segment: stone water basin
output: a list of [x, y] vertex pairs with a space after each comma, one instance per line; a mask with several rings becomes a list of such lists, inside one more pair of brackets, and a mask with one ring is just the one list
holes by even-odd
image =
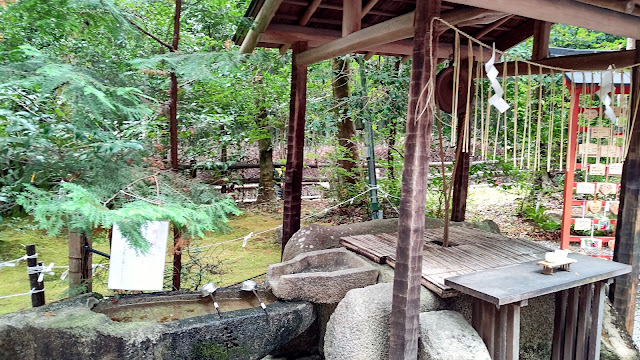
[[258, 292], [265, 302], [268, 315], [261, 308], [251, 293], [242, 292], [238, 289], [220, 289], [215, 293], [224, 317], [219, 318], [210, 299], [204, 298], [198, 293], [155, 293], [121, 296], [118, 300], [109, 299], [97, 300], [99, 294], [88, 294], [36, 308], [0, 316], [0, 359], [236, 359], [260, 359], [305, 331], [316, 320], [312, 304], [305, 302], [290, 302], [276, 301], [274, 297], [263, 291]]
[[291, 300], [302, 300], [317, 303], [338, 303], [350, 289], [365, 287], [377, 283], [378, 270], [365, 261], [346, 249], [337, 249], [321, 250], [303, 253], [288, 261], [272, 265], [268, 267], [266, 278], [268, 287], [278, 299]]
[[[175, 294], [167, 293], [163, 294], [156, 294], [150, 297], [142, 296], [131, 296], [119, 298], [117, 302], [101, 301], [92, 311], [104, 314], [113, 321], [120, 322], [139, 322], [144, 321], [165, 322], [212, 314], [218, 316], [210, 296], [204, 297], [196, 293]], [[229, 312], [260, 307], [260, 302], [251, 292], [219, 290], [215, 297], [223, 317]], [[258, 294], [265, 304], [270, 305], [278, 300], [271, 293], [258, 290]]]

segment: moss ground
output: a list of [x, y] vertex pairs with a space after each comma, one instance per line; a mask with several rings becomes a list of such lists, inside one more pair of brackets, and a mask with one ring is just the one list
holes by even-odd
[[[201, 260], [201, 265], [206, 266], [214, 264], [213, 271], [204, 273], [200, 283], [214, 281], [220, 286], [228, 285], [265, 272], [268, 265], [280, 261], [280, 247], [276, 241], [275, 231], [271, 231], [248, 240], [246, 247], [242, 248], [242, 240], [223, 244], [207, 248], [197, 255]], [[35, 244], [39, 260], [47, 264], [53, 262], [57, 266], [68, 266], [68, 241], [65, 235], [48, 237], [44, 231], [33, 229], [28, 220], [21, 220], [10, 224], [5, 224], [0, 230], [0, 261], [15, 259], [25, 254], [23, 245]], [[256, 233], [279, 226], [281, 222], [280, 218], [247, 213], [231, 219], [229, 224], [232, 230], [223, 234], [207, 233], [205, 237], [194, 242], [193, 246], [214, 244], [244, 236], [251, 232]], [[22, 261], [17, 267], [5, 267], [0, 270], [0, 296], [29, 292], [28, 276], [26, 272], [26, 262]], [[56, 275], [45, 275], [46, 303], [67, 297], [68, 281], [59, 279], [64, 269], [56, 269]], [[30, 296], [20, 296], [0, 300], [0, 315], [31, 307]], [[107, 272], [99, 269], [95, 275], [94, 291], [107, 295], [112, 292], [106, 288]], [[109, 246], [105, 235], [100, 235], [93, 238], [93, 248], [109, 253]], [[107, 259], [94, 254], [93, 263], [108, 263]], [[182, 287], [193, 288], [196, 283], [186, 278]], [[183, 257], [184, 264], [188, 262], [190, 256], [186, 253]]]

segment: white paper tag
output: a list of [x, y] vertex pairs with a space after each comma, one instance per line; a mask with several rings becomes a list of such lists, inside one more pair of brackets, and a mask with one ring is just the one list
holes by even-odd
[[589, 165], [589, 175], [597, 175], [597, 176], [606, 174], [606, 165], [604, 164], [593, 164]]
[[609, 175], [622, 175], [623, 165], [623, 163], [614, 163], [609, 165]]
[[574, 230], [579, 231], [587, 231], [591, 229], [591, 219], [585, 218], [576, 218], [575, 221], [574, 226]]
[[594, 183], [582, 182], [576, 184], [576, 193], [579, 194], [588, 194], [592, 195], [596, 193], [595, 192], [596, 187]]

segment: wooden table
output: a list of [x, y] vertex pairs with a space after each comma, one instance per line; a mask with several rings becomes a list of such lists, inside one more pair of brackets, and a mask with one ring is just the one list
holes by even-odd
[[569, 257], [578, 261], [571, 265], [571, 271], [558, 271], [551, 275], [542, 274], [542, 268], [534, 261], [511, 266], [452, 277], [445, 279], [445, 284], [474, 298], [472, 324], [483, 339], [493, 359], [498, 360], [519, 358], [520, 307], [527, 305], [528, 299], [552, 293], [556, 293], [556, 300], [552, 355], [552, 360], [599, 359], [603, 309], [604, 305], [604, 286], [611, 278], [631, 272], [631, 266], [615, 262], [577, 254], [570, 254]]

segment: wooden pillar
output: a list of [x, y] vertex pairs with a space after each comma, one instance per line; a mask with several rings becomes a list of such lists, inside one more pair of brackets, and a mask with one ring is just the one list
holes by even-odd
[[464, 126], [465, 112], [457, 115], [459, 119], [457, 128], [458, 134], [457, 138], [455, 166], [456, 170], [453, 176], [452, 207], [451, 212], [451, 221], [460, 222], [465, 221], [467, 198], [469, 182], [470, 160], [470, 152], [463, 152], [465, 130], [464, 132]]
[[85, 245], [91, 247], [92, 245], [91, 239], [82, 233], [70, 232], [69, 235], [69, 285], [70, 295], [76, 295], [80, 293], [88, 292], [92, 292], [92, 253], [85, 250]]
[[284, 186], [284, 202], [283, 221], [282, 244], [282, 252], [284, 251], [286, 244], [291, 237], [300, 227], [303, 159], [304, 136], [306, 101], [307, 69], [307, 65], [299, 65], [297, 62], [298, 55], [306, 50], [308, 46], [306, 42], [297, 42], [292, 47], [292, 73], [290, 103], [290, 114], [288, 128], [287, 156]]
[[[632, 334], [633, 328], [638, 280], [640, 273], [640, 140], [640, 111], [637, 105], [640, 98], [640, 69], [634, 67], [632, 73], [632, 79], [631, 120], [627, 123], [634, 124], [631, 130], [630, 145], [624, 162], [620, 194], [620, 207], [618, 215], [615, 240], [614, 261], [632, 265], [632, 271], [628, 274], [617, 277], [610, 288], [610, 297], [614, 307], [622, 318], [629, 333]], [[635, 62], [640, 62], [640, 49], [635, 49]]]
[[[578, 133], [579, 101], [581, 92], [581, 88], [577, 87], [570, 92], [571, 100], [570, 104], [569, 125], [567, 136], [568, 142], [566, 157], [565, 170], [563, 210], [561, 233], [561, 249], [568, 249], [570, 244], [571, 213], [573, 194], [573, 186], [575, 170], [576, 154]], [[565, 87], [571, 85], [564, 79]]]
[[[435, 80], [435, 69], [437, 57], [430, 58], [431, 47], [438, 48], [437, 29], [431, 28], [433, 18], [439, 16], [441, 0], [417, 1], [414, 22], [414, 46], [407, 121], [402, 186], [402, 194], [399, 211], [398, 238], [396, 253], [396, 267], [393, 288], [390, 337], [390, 359], [417, 359], [418, 349], [420, 298], [422, 258], [425, 217], [425, 202], [429, 159], [428, 155], [433, 121], [433, 105], [426, 100], [434, 98], [433, 87]], [[427, 84], [432, 85], [430, 89], [422, 93]]]
[[550, 32], [552, 23], [540, 20], [535, 20], [534, 25], [534, 35], [532, 53], [532, 60], [541, 60], [549, 57], [549, 48]]
[[[27, 267], [35, 267], [39, 265], [36, 256], [36, 249], [34, 244], [26, 245], [26, 253], [29, 257], [27, 259]], [[41, 306], [45, 304], [45, 295], [43, 291], [31, 294], [32, 307], [37, 307]], [[30, 288], [36, 290], [43, 290], [44, 286], [43, 282], [38, 282], [39, 273], [33, 273], [29, 274]], [[39, 264], [42, 265], [42, 263]]]

